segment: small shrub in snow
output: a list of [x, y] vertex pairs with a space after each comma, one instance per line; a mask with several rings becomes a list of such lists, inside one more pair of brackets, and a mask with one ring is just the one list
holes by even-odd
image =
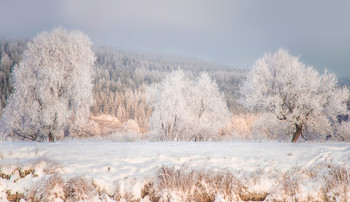
[[[24, 200], [24, 194], [22, 193], [17, 193], [19, 192], [13, 193], [12, 194], [10, 190], [9, 189], [6, 193], [7, 197], [7, 200], [10, 201], [14, 201], [18, 202], [16, 201], [23, 202]], [[1, 192], [0, 194], [0, 200], [1, 198]], [[5, 201], [5, 199], [1, 200], [4, 201]]]
[[121, 131], [121, 132], [125, 133], [127, 132], [131, 133], [129, 132], [134, 133], [139, 133], [140, 131], [138, 123], [134, 120], [133, 119], [129, 119], [129, 120], [122, 124]]
[[350, 122], [345, 122], [345, 121], [343, 122], [337, 126], [337, 133], [338, 139], [342, 140], [340, 141], [345, 141], [350, 142]]
[[145, 187], [147, 184], [143, 183], [145, 182], [140, 181], [135, 178], [131, 178], [125, 177], [123, 181], [118, 181], [116, 185], [116, 189], [114, 194], [113, 199], [117, 201], [126, 201], [135, 202], [140, 201], [140, 198], [142, 198], [146, 196], [145, 191]]
[[328, 175], [325, 175], [325, 186], [324, 191], [325, 191], [324, 195], [327, 200], [334, 201], [346, 201], [346, 199], [350, 199], [350, 170], [342, 166], [340, 166], [328, 165], [329, 171]]
[[160, 201], [160, 197], [154, 188], [154, 183], [155, 182], [151, 181], [147, 183], [146, 183], [143, 188], [141, 192], [141, 198], [143, 198], [148, 197], [150, 201], [155, 202], [156, 202]]
[[283, 174], [281, 185], [282, 191], [286, 196], [291, 198], [296, 196], [296, 194], [300, 191], [300, 187], [301, 179], [297, 169], [293, 169], [293, 170], [287, 172]]
[[70, 133], [69, 136], [71, 136], [75, 138], [86, 138], [100, 136], [101, 134], [101, 130], [96, 122], [91, 120], [88, 120], [86, 124], [82, 125], [73, 126], [70, 131], [64, 131]]
[[175, 168], [169, 168], [164, 166], [160, 168], [160, 169], [158, 177], [159, 181], [159, 188], [164, 189], [168, 189], [172, 190], [173, 189], [177, 189], [181, 191], [186, 192], [188, 191], [195, 185], [197, 176], [195, 175], [199, 174], [194, 171], [186, 172], [182, 170], [175, 170]]
[[51, 201], [55, 201], [57, 202], [61, 201], [65, 201], [64, 182], [64, 180], [61, 175], [55, 174], [48, 178], [49, 179], [44, 180], [38, 184], [36, 188], [32, 191], [30, 198], [35, 202], [47, 201], [47, 202]]
[[304, 169], [298, 167], [287, 171], [283, 173], [276, 172], [277, 184], [270, 189], [270, 193], [267, 197], [267, 201], [345, 201], [350, 198], [350, 171], [347, 167], [330, 163], [320, 163]]
[[67, 181], [59, 174], [54, 174], [48, 178], [45, 178], [38, 183], [31, 192], [29, 198], [33, 201], [38, 202], [45, 201], [49, 202], [54, 201], [58, 202], [62, 201], [94, 201], [98, 193], [97, 194], [96, 188], [93, 184], [91, 180], [81, 177], [75, 177]]
[[269, 195], [267, 196], [267, 200], [270, 201], [294, 201], [303, 200], [303, 198], [299, 195], [301, 191], [301, 187], [303, 177], [300, 168], [295, 168], [282, 173], [277, 173], [276, 176], [278, 178], [277, 183], [270, 191]]
[[105, 137], [105, 139], [111, 140], [117, 142], [134, 142], [144, 140], [144, 136], [140, 134], [130, 133], [131, 132], [126, 133], [116, 132], [117, 133], [113, 133]]
[[84, 201], [91, 200], [95, 197], [97, 193], [96, 189], [91, 180], [81, 177], [75, 177], [69, 180], [68, 180], [64, 187], [66, 197], [68, 201]]
[[179, 169], [171, 168], [163, 166], [159, 171], [157, 182], [158, 186], [155, 187], [156, 192], [159, 193], [160, 200], [165, 201], [169, 200], [194, 201], [214, 201], [217, 194], [219, 194], [227, 200], [232, 201], [239, 199], [239, 193], [242, 192], [243, 188], [241, 181], [230, 172], [227, 171], [217, 172], [202, 170], [193, 170]]

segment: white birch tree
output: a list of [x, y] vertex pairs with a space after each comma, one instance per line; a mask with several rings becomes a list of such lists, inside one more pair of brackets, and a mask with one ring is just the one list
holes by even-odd
[[202, 73], [197, 79], [192, 80], [185, 76], [184, 72], [181, 70], [176, 70], [169, 75], [160, 83], [147, 88], [147, 94], [149, 97], [150, 102], [153, 106], [153, 112], [150, 119], [150, 127], [162, 135], [164, 140], [189, 140], [200, 141], [213, 139], [226, 125], [229, 119], [230, 115], [224, 96], [219, 90], [218, 85], [206, 73]]
[[347, 113], [346, 102], [349, 94], [348, 89], [338, 87], [336, 75], [326, 72], [321, 76], [312, 66], [306, 66], [296, 57], [289, 55], [288, 51], [284, 50], [280, 50], [273, 54], [269, 53], [257, 61], [248, 75], [246, 80], [241, 87], [240, 92], [242, 96], [240, 102], [243, 106], [250, 110], [260, 111], [274, 114], [275, 120], [266, 120], [266, 123], [278, 121], [285, 127], [285, 132], [292, 136], [292, 142], [296, 142], [303, 133], [332, 134], [332, 123], [337, 120], [336, 115]]
[[53, 141], [59, 136], [63, 135], [63, 129], [69, 125], [79, 125], [84, 123], [89, 115], [89, 108], [93, 101], [92, 92], [92, 68], [94, 64], [95, 58], [91, 49], [92, 44], [89, 38], [81, 32], [77, 31], [69, 32], [62, 28], [57, 28], [49, 32], [43, 32], [34, 37], [28, 44], [23, 56], [23, 60], [14, 69], [12, 74], [13, 80], [14, 91], [9, 100], [1, 119], [2, 133], [8, 136], [18, 137], [35, 141], [43, 141], [47, 139]]

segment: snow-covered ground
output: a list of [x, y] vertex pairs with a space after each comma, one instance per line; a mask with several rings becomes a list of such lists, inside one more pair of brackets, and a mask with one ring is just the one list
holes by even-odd
[[[350, 163], [350, 143], [300, 143], [296, 144], [275, 142], [147, 142], [138, 142], [122, 143], [106, 141], [64, 141], [53, 143], [18, 143], [4, 142], [0, 143], [0, 187], [0, 200], [6, 200], [6, 191], [28, 194], [39, 183], [54, 173], [58, 174], [66, 180], [77, 176], [91, 179], [100, 192], [103, 192], [111, 196], [116, 192], [116, 187], [121, 186], [127, 191], [139, 195], [145, 183], [150, 179], [158, 175], [159, 169], [163, 166], [171, 168], [189, 170], [197, 170], [228, 171], [236, 174], [242, 180], [252, 173], [259, 171], [263, 173], [284, 173], [293, 169], [306, 170], [321, 164], [329, 164], [349, 169]], [[269, 191], [274, 185], [276, 180], [267, 176], [263, 183], [255, 183], [255, 190]], [[31, 173], [23, 177], [17, 172], [19, 168], [23, 172], [31, 169]], [[133, 183], [127, 183], [132, 179]], [[7, 175], [11, 179], [6, 179]]]

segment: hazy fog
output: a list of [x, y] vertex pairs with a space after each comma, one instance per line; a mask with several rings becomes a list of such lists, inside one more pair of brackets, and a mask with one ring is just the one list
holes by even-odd
[[274, 52], [280, 48], [288, 49], [294, 55], [300, 55], [304, 63], [312, 65], [321, 71], [325, 68], [342, 76], [350, 76], [350, 1], [322, 1], [316, 0], [304, 1], [300, 0], [287, 2], [278, 0], [255, 1], [245, 0], [238, 1], [234, 0], [215, 1], [211, 0], [171, 0], [167, 1], [157, 0], [95, 0], [49, 0], [18, 1], [0, 0], [0, 37], [12, 38], [17, 37], [31, 37], [44, 30], [49, 30], [57, 26], [62, 26], [68, 29], [78, 29], [87, 33], [95, 44], [138, 50], [155, 53], [177, 55], [197, 58], [240, 68], [250, 68], [254, 61], [268, 51]]

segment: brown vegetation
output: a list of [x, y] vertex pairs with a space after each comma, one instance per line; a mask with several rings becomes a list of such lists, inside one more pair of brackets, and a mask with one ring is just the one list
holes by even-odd
[[[160, 201], [206, 201], [210, 202], [221, 199], [228, 201], [291, 201], [346, 201], [350, 196], [350, 168], [346, 166], [338, 165], [331, 163], [324, 163], [305, 168], [296, 167], [290, 170], [284, 172], [276, 170], [267, 172], [262, 169], [259, 169], [250, 173], [243, 173], [239, 172], [235, 173], [225, 170], [217, 171], [201, 169], [192, 169], [184, 167], [177, 169], [173, 167], [162, 166], [159, 170], [157, 176], [141, 181], [135, 178], [127, 178], [117, 182], [114, 194], [108, 194], [90, 179], [83, 177], [75, 177], [67, 179], [57, 173], [51, 174], [45, 172], [46, 176], [34, 186], [28, 189], [33, 190], [28, 193], [22, 193], [6, 190], [7, 199], [10, 201], [18, 201], [22, 199], [33, 201], [52, 201], [58, 199], [65, 201], [89, 201], [100, 200], [108, 198], [118, 201], [122, 200], [131, 201], [141, 201], [141, 199], [147, 199], [153, 202]], [[23, 178], [36, 172], [32, 170], [24, 170], [17, 168], [10, 175], [4, 174], [3, 180], [12, 179], [11, 175], [14, 174]], [[134, 187], [138, 187], [142, 189], [135, 193]], [[266, 183], [271, 184], [266, 187]]]
[[55, 174], [48, 178], [49, 179], [44, 180], [37, 185], [30, 194], [30, 200], [35, 202], [36, 201], [52, 201], [56, 199], [60, 199], [64, 201], [84, 201], [91, 200], [97, 193], [97, 189], [93, 184], [91, 180], [81, 177], [74, 177], [67, 181], [65, 181], [63, 177], [59, 174]]
[[240, 180], [231, 173], [227, 171], [216, 172], [204, 170], [191, 170], [170, 168], [164, 166], [160, 168], [156, 182], [148, 183], [146, 189], [150, 196], [151, 199], [159, 199], [163, 201], [175, 200], [174, 195], [183, 201], [214, 201], [217, 194], [221, 194], [228, 200], [235, 200], [239, 199], [239, 194], [244, 188]]
[[74, 177], [66, 182], [65, 187], [64, 185], [65, 197], [69, 200], [74, 201], [78, 201], [82, 200], [83, 201], [88, 200], [95, 196], [97, 192], [96, 193], [96, 188], [93, 184], [91, 180], [81, 177]]
[[23, 193], [19, 193], [17, 192], [13, 194], [12, 194], [10, 190], [9, 190], [6, 192], [7, 196], [7, 200], [11, 202], [13, 201], [14, 202], [18, 202], [22, 199], [24, 198], [24, 194]]

